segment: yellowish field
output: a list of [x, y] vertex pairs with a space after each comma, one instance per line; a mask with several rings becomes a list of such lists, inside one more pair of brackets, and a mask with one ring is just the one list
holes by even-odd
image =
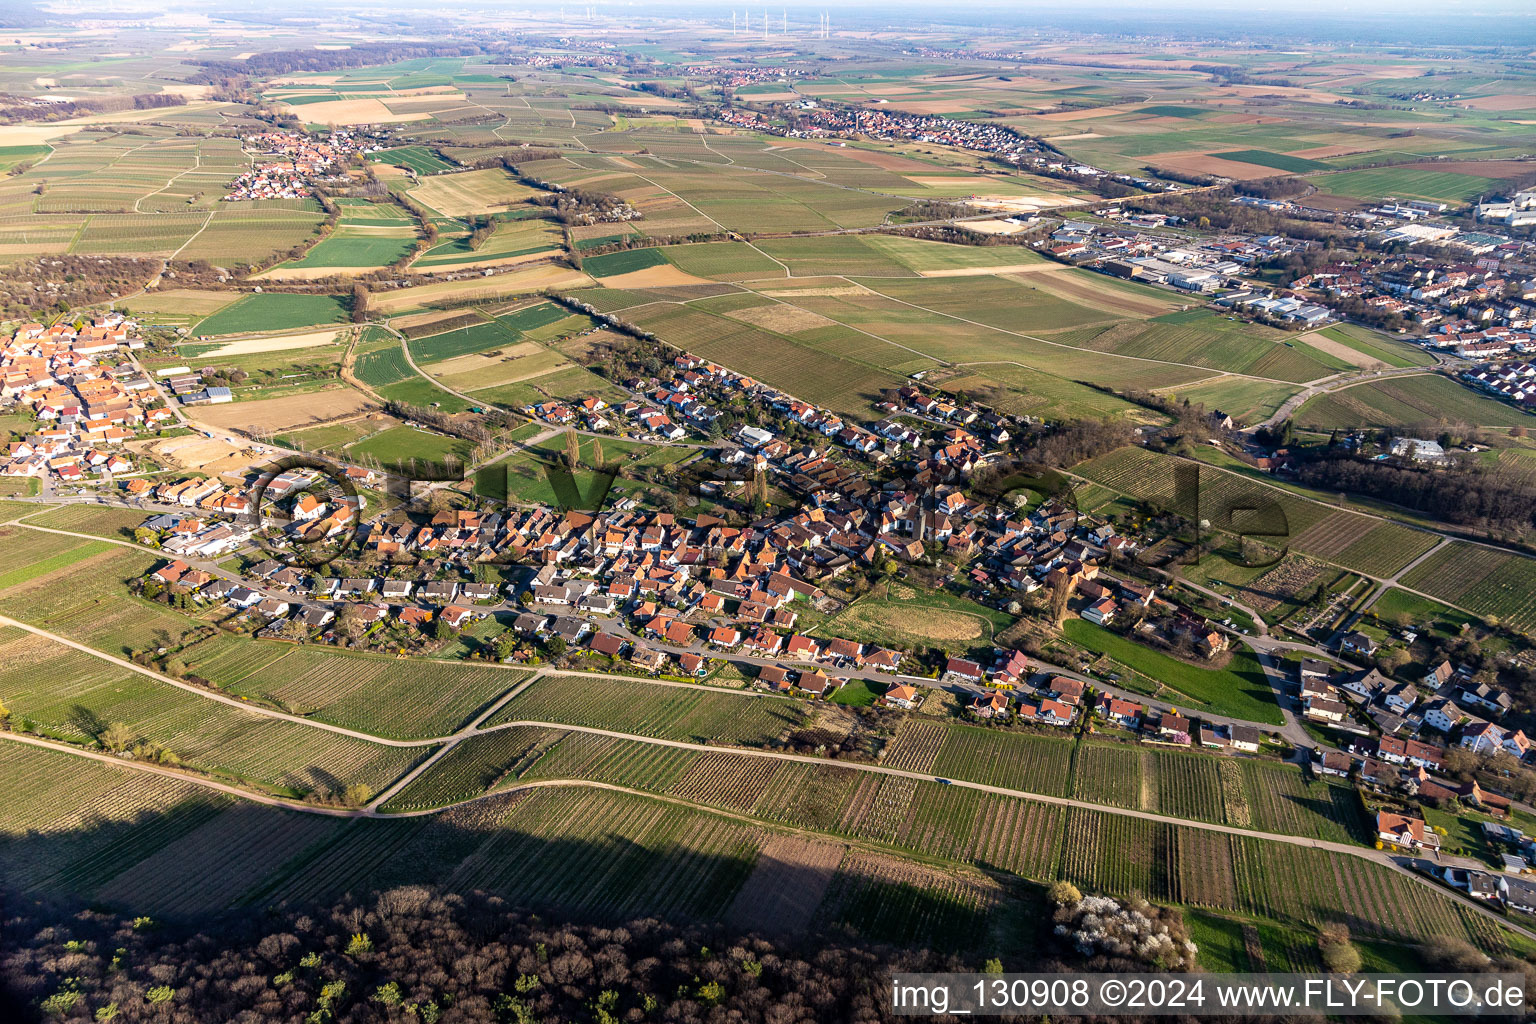
[[367, 396], [348, 386], [339, 384], [323, 390], [276, 398], [218, 405], [192, 406], [187, 411], [187, 415], [196, 421], [227, 429], [257, 429], [274, 431], [356, 415], [371, 404]]
[[339, 340], [343, 332], [334, 329], [264, 337], [245, 338], [222, 345], [217, 348], [189, 358], [202, 359], [250, 355], [323, 346], [333, 344]]
[[703, 285], [716, 283], [705, 279], [693, 276], [674, 266], [668, 265], [661, 265], [603, 278], [604, 287], [620, 289], [636, 289], [688, 285]]
[[394, 123], [423, 120], [430, 118], [428, 113], [415, 112], [398, 114], [392, 111], [380, 100], [372, 98], [329, 101], [292, 107], [285, 105], [286, 110], [312, 123], [331, 124], [361, 124]]
[[1358, 367], [1367, 369], [1386, 368], [1389, 364], [1327, 337], [1322, 332], [1314, 332], [1298, 336], [1295, 341], [1304, 343], [1314, 348]]
[[490, 300], [535, 293], [545, 288], [572, 289], [591, 287], [595, 282], [586, 274], [563, 266], [543, 265], [529, 270], [501, 274], [490, 278], [478, 277], [396, 290], [374, 295], [371, 301], [372, 308], [384, 313], [415, 308], [439, 301]]
[[832, 326], [836, 322], [820, 314], [788, 304], [775, 304], [733, 311], [727, 314], [732, 318], [778, 333], [789, 334]]
[[166, 289], [149, 292], [120, 301], [120, 305], [129, 312], [150, 311], [169, 314], [208, 315], [241, 297], [239, 292], [204, 291], [192, 289]]
[[536, 191], [521, 184], [499, 167], [465, 172], [428, 176], [408, 192], [411, 198], [445, 216], [463, 216], [488, 212], [527, 199]]

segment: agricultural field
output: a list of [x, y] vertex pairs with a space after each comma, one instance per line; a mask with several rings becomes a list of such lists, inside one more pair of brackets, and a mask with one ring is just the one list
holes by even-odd
[[552, 747], [560, 743], [565, 735], [558, 730], [539, 727], [511, 727], [471, 736], [457, 743], [423, 773], [384, 803], [381, 809], [393, 813], [427, 810], [471, 800], [517, 780]]
[[415, 339], [408, 343], [412, 356], [419, 364], [427, 364], [467, 354], [492, 350], [517, 343], [520, 339], [517, 332], [500, 322], [492, 320], [431, 336]]
[[393, 739], [419, 739], [447, 735], [463, 725], [496, 698], [529, 678], [526, 672], [487, 666], [358, 655], [263, 641], [253, 641], [203, 654], [199, 644], [181, 652], [191, 670], [234, 695], [252, 698], [299, 715]]
[[406, 191], [411, 199], [443, 218], [457, 218], [489, 213], [522, 203], [536, 194], [535, 190], [522, 185], [500, 168], [427, 176]]
[[540, 678], [497, 711], [486, 725], [520, 722], [554, 723], [612, 730], [643, 736], [700, 743], [717, 742], [755, 746], [764, 745], [804, 722], [805, 712], [803, 704], [785, 699], [705, 687], [615, 679], [594, 680], [581, 677], [556, 675]]
[[264, 292], [245, 296], [198, 323], [198, 336], [267, 332], [346, 322], [349, 317], [346, 301], [336, 296]]
[[415, 374], [398, 343], [391, 339], [385, 347], [358, 353], [355, 361], [354, 370], [357, 377], [363, 384], [376, 388], [412, 378]]
[[444, 161], [429, 149], [422, 146], [403, 146], [381, 150], [368, 154], [367, 158], [370, 163], [380, 163], [407, 168], [419, 174], [431, 174], [451, 169], [452, 165]]
[[1070, 785], [1070, 765], [1072, 745], [1068, 739], [1028, 734], [1005, 733], [971, 726], [952, 726], [948, 731], [932, 765], [935, 774], [1046, 795], [1066, 796]]
[[26, 518], [27, 523], [37, 526], [93, 535], [116, 540], [134, 540], [134, 530], [143, 523], [146, 515], [138, 510], [113, 508], [78, 504], [62, 507]]
[[528, 261], [558, 249], [562, 241], [560, 227], [544, 219], [503, 217], [497, 216], [490, 235], [475, 247], [470, 233], [444, 240], [425, 251], [409, 265], [412, 273], [497, 266]]
[[[1336, 508], [1239, 473], [1134, 448], [1123, 448], [1077, 466], [1073, 473], [1147, 504], [1174, 511], [1188, 518], [1194, 510], [1181, 506], [1182, 499], [1175, 495], [1175, 473], [1187, 473], [1186, 491], [1198, 495], [1199, 515], [1217, 531], [1245, 535], [1350, 569], [1378, 576], [1390, 576], [1433, 547], [1437, 537], [1432, 533], [1376, 517]], [[1228, 458], [1226, 464], [1241, 465]]]
[[1462, 204], [1497, 188], [1496, 180], [1475, 175], [1419, 168], [1388, 167], [1344, 172], [1319, 176], [1311, 180], [1322, 190], [1333, 195], [1375, 202], [1389, 197], [1401, 200], [1421, 200]]
[[[631, 397], [621, 382], [669, 363], [561, 304], [570, 295], [647, 333], [866, 425], [887, 416], [882, 392], [911, 383], [1033, 421], [992, 457], [1028, 451], [1037, 425], [1108, 419], [1152, 430], [1173, 420], [1136, 391], [1258, 423], [1335, 374], [1365, 382], [1316, 395], [1291, 414], [1304, 430], [1485, 431], [1479, 465], [1512, 482], [1536, 479], [1527, 412], [1461, 385], [1409, 336], [1341, 324], [1291, 333], [1212, 311], [1201, 297], [1070, 266], [1042, 253], [1058, 224], [1105, 226], [1175, 245], [1296, 232], [1289, 216], [1198, 189], [1204, 174], [1323, 210], [1299, 236], [1326, 242], [1233, 272], [1280, 290], [1298, 261], [1377, 253], [1349, 215], [1388, 199], [1464, 204], [1526, 185], [1536, 144], [1536, 109], [1516, 18], [1493, 47], [1476, 20], [1397, 18], [1428, 50], [1246, 15], [1165, 36], [1166, 10], [1083, 37], [1061, 26], [987, 21], [988, 62], [967, 33], [923, 23], [895, 35], [865, 15], [842, 15], [833, 39], [812, 39], [795, 18], [752, 56], [714, 28], [657, 31], [608, 11], [601, 46], [535, 15], [517, 18], [537, 53], [455, 46], [484, 28], [460, 11], [431, 12], [446, 42], [258, 18], [238, 24], [160, 17], [110, 32], [51, 7], [46, 33], [19, 25], [0, 76], [0, 256], [28, 286], [0, 289], [13, 324], [90, 316], [110, 303], [144, 323], [146, 346], [126, 358], [151, 373], [184, 364], [230, 378], [236, 402], [186, 409], [191, 424], [131, 443], [149, 480], [248, 472], [234, 457], [198, 464], [198, 425], [249, 431], [275, 444], [367, 466], [470, 462], [489, 449], [383, 412], [390, 400], [496, 424], [507, 453], [457, 489], [387, 513], [398, 524], [453, 507], [579, 503], [598, 473], [551, 480], [568, 438], [500, 414], [545, 401]], [[578, 1018], [667, 1019], [734, 1008], [705, 982], [778, 968], [840, 940], [1012, 969], [1060, 954], [1042, 889], [1063, 878], [1094, 894], [1143, 895], [1185, 913], [1206, 969], [1319, 972], [1318, 927], [1348, 924], [1369, 970], [1422, 969], [1434, 938], [1530, 958], [1536, 945], [1492, 917], [1375, 860], [1370, 815], [1357, 790], [1273, 757], [1217, 757], [1133, 741], [1119, 729], [970, 724], [961, 694], [930, 689], [914, 714], [875, 707], [885, 684], [854, 680], [821, 702], [758, 692], [744, 663], [715, 662], [711, 685], [504, 666], [480, 659], [513, 616], [501, 609], [425, 658], [254, 639], [230, 608], [135, 596], [161, 553], [129, 542], [149, 511], [71, 503], [1, 502], [0, 525], [0, 614], [30, 627], [0, 626], [0, 880], [31, 915], [57, 904], [146, 918], [172, 936], [225, 915], [298, 916], [350, 895], [388, 915], [428, 888], [501, 900], [554, 934], [565, 922], [647, 930], [676, 923], [784, 942], [780, 957], [733, 938], [640, 1006], [599, 995], [607, 954], [541, 948], [507, 977], [509, 1020], [545, 996], [522, 973], [583, 993]], [[1169, 594], [1214, 611], [1192, 588], [1207, 585], [1292, 628], [1328, 597], [1346, 593], [1370, 633], [1401, 623], [1520, 671], [1522, 654], [1479, 622], [1536, 633], [1536, 559], [1439, 534], [1403, 509], [1309, 490], [1244, 465], [1228, 442], [1190, 437], [1169, 456], [1150, 438], [1075, 466], [1082, 506], [1129, 524], [1156, 507], [1209, 523], [1220, 549], [1170, 582]], [[965, 566], [951, 589], [851, 570], [823, 580], [836, 612], [796, 602], [800, 630], [944, 658], [1040, 641], [1032, 623], [962, 597]], [[1270, 681], [1247, 648], [1189, 661], [1073, 617], [1043, 651], [1192, 713], [1281, 724]], [[878, 128], [880, 111], [942, 116], [1043, 138], [1063, 162], [1192, 185], [1167, 198], [1071, 171], [1036, 176], [1005, 156]], [[624, 469], [611, 494], [647, 513], [675, 508], [673, 473], [709, 446], [581, 436], [580, 460]], [[112, 1016], [95, 994], [68, 1003], [86, 971], [55, 955], [26, 1012], [69, 1019]], [[401, 979], [400, 1013], [425, 1020], [477, 1012], [425, 973]], [[283, 160], [311, 178], [278, 199], [225, 198], [237, 175]], [[296, 127], [316, 140], [344, 125], [362, 149], [323, 171], [278, 133]], [[297, 999], [322, 983], [295, 951], [254, 978]], [[202, 1020], [203, 973], [197, 963], [168, 981], [178, 1015]], [[1252, 568], [1222, 559], [1269, 526], [1275, 565]], [[44, 429], [22, 403], [0, 419], [0, 440], [20, 441]], [[346, 996], [348, 1009], [395, 1003], [383, 975]], [[1111, 208], [1181, 210], [1161, 227], [1113, 219]], [[1475, 817], [1435, 815], [1458, 845], [1475, 847]], [[721, 402], [726, 431], [758, 418], [745, 395]], [[148, 1005], [137, 961], [109, 984]], [[1508, 247], [1485, 250], [1517, 285], [1519, 233]], [[62, 281], [31, 288], [33, 270], [75, 256]], [[4, 477], [3, 497], [53, 493], [31, 478]], [[97, 924], [85, 917], [36, 932], [36, 943]], [[427, 55], [367, 66], [369, 46]], [[849, 108], [863, 111], [854, 131], [819, 130]], [[319, 1021], [341, 1004], [334, 991], [303, 1011]], [[354, 326], [350, 277], [369, 291]], [[817, 440], [772, 423], [794, 446]]]
[[0, 653], [6, 668], [0, 674], [0, 700], [38, 733], [73, 743], [99, 747], [120, 741], [127, 747], [145, 741], [172, 752], [185, 764], [226, 779], [281, 793], [300, 795], [322, 789], [332, 792], [354, 782], [379, 792], [428, 752], [428, 748], [390, 747], [269, 716], [190, 692], [46, 639], [14, 629], [0, 635]]
[[1485, 619], [1496, 621], [1525, 633], [1536, 629], [1536, 560], [1502, 550], [1454, 540], [1438, 550], [1402, 577], [1401, 584]]
[[1489, 427], [1529, 426], [1536, 421], [1529, 413], [1478, 393], [1444, 376], [1428, 374], [1368, 382], [1319, 395], [1306, 402], [1296, 413], [1297, 426], [1321, 430], [1393, 427], [1434, 429], [1441, 424], [1463, 423]]
[[582, 269], [595, 278], [601, 279], [666, 265], [668, 261], [659, 248], [641, 248], [585, 258], [582, 262]]
[[408, 220], [397, 223], [385, 222], [367, 216], [368, 211], [355, 207], [344, 207], [341, 221], [331, 233], [300, 258], [283, 264], [279, 269], [266, 275], [274, 279], [282, 279], [289, 271], [367, 269], [381, 268], [401, 261], [414, 251], [417, 235], [414, 227]]

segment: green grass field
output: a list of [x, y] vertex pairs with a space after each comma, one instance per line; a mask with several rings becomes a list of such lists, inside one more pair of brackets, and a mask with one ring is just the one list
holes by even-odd
[[1499, 188], [1497, 180], [1473, 175], [1417, 168], [1385, 167], [1327, 174], [1310, 179], [1323, 191], [1340, 196], [1365, 200], [1378, 200], [1386, 197], [1455, 203], [1463, 203]]
[[414, 236], [396, 237], [348, 234], [344, 226], [316, 245], [300, 259], [283, 265], [294, 268], [318, 268], [331, 267], [340, 268], [383, 267], [393, 264], [411, 253], [415, 245]]
[[1129, 640], [1082, 619], [1070, 619], [1063, 626], [1068, 639], [1091, 651], [1104, 654], [1186, 696], [1210, 712], [1250, 721], [1280, 726], [1282, 720], [1273, 692], [1258, 661], [1245, 650], [1234, 653], [1228, 666], [1221, 669], [1200, 668]]
[[1314, 160], [1261, 150], [1241, 150], [1237, 151], [1212, 153], [1216, 158], [1258, 165], [1288, 172], [1297, 173], [1329, 169], [1329, 165]]
[[665, 265], [668, 261], [659, 248], [652, 247], [617, 252], [585, 258], [582, 262], [582, 268], [593, 277], [601, 279], [646, 269], [652, 267]]
[[1320, 395], [1307, 401], [1296, 413], [1296, 425], [1318, 430], [1349, 429], [1364, 427], [1430, 427], [1442, 423], [1463, 423], [1492, 427], [1529, 426], [1534, 421], [1529, 413], [1483, 395], [1438, 373], [1373, 381]]
[[471, 442], [405, 425], [401, 425], [381, 431], [349, 447], [347, 451], [350, 456], [365, 455], [370, 456], [385, 464], [405, 463], [412, 459], [439, 461], [451, 456], [465, 462], [473, 448]]
[[198, 334], [207, 336], [263, 331], [274, 331], [344, 322], [349, 319], [348, 301], [338, 296], [263, 292], [248, 295], [210, 315], [198, 325]]
[[439, 334], [411, 340], [408, 344], [412, 356], [418, 363], [427, 364], [466, 354], [493, 350], [516, 343], [521, 339], [515, 331], [500, 321], [490, 321]]
[[382, 163], [409, 168], [420, 174], [428, 174], [451, 169], [453, 165], [443, 160], [425, 146], [403, 146], [367, 154], [367, 160], [372, 163]]

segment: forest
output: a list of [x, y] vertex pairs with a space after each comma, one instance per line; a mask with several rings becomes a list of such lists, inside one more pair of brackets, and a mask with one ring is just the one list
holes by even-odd
[[1347, 492], [1387, 501], [1457, 525], [1480, 528], [1513, 541], [1527, 538], [1536, 522], [1536, 483], [1510, 472], [1476, 467], [1434, 470], [1367, 461], [1349, 456], [1329, 456], [1303, 462], [1296, 469], [1297, 479], [1305, 485], [1329, 492]]

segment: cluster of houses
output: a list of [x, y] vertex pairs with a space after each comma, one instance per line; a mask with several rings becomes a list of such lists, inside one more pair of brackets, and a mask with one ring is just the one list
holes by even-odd
[[[727, 106], [716, 116], [725, 123], [790, 138], [831, 138], [864, 135], [881, 140], [909, 140], [979, 152], [1016, 163], [1031, 162], [1046, 152], [1037, 141], [1004, 125], [982, 121], [959, 121], [887, 108], [873, 109], [808, 102], [800, 105], [793, 125], [778, 124], [749, 108]], [[1094, 168], [1086, 168], [1096, 173], [1105, 173]]]
[[[381, 579], [376, 577], [345, 578], [317, 576], [269, 558], [247, 569], [250, 586], [190, 565], [183, 558], [175, 558], [149, 572], [148, 578], [204, 603], [223, 604], [269, 621], [260, 635], [283, 639], [308, 639], [327, 629], [336, 619], [335, 605], [342, 602], [363, 613], [365, 623], [391, 619], [423, 629], [438, 619], [459, 630], [485, 613], [474, 602], [496, 601], [498, 596], [496, 585], [448, 580]], [[334, 634], [321, 633], [320, 640], [334, 640]], [[410, 599], [412, 604], [389, 604]]]
[[[1482, 756], [1501, 752], [1524, 762], [1530, 753], [1531, 743], [1521, 730], [1507, 728], [1493, 721], [1511, 709], [1511, 697], [1443, 661], [1432, 668], [1419, 683], [1391, 679], [1375, 669], [1344, 672], [1319, 659], [1304, 659], [1297, 666], [1299, 693], [1306, 718], [1321, 725], [1340, 726], [1357, 734], [1341, 750], [1316, 753], [1314, 768], [1322, 775], [1350, 778], [1382, 792], [1403, 792], [1424, 799], [1467, 802], [1496, 811], [1508, 810], [1508, 800], [1484, 791], [1475, 783], [1457, 784], [1432, 774], [1444, 770], [1447, 747], [1454, 745]], [[1368, 716], [1380, 732], [1373, 738], [1351, 723], [1354, 718]], [[1345, 640], [1355, 652], [1372, 645], [1361, 633]]]
[[120, 351], [142, 346], [135, 323], [115, 313], [106, 313], [89, 325], [24, 323], [15, 329], [11, 338], [0, 347], [0, 403], [27, 409], [39, 420], [35, 434], [9, 444], [0, 465], [0, 475], [50, 477], [69, 484], [131, 471], [133, 462], [120, 447], [142, 428], [160, 425], [173, 418], [168, 409], [150, 407], [158, 397], [150, 380], [130, 363], [117, 363]]
[[1291, 288], [1304, 290], [1323, 304], [1355, 299], [1379, 314], [1396, 314], [1409, 324], [1434, 333], [1425, 338], [1425, 345], [1448, 349], [1465, 358], [1491, 358], [1511, 352], [1518, 339], [1509, 337], [1500, 328], [1515, 332], [1526, 331], [1536, 324], [1536, 280], [1514, 274], [1528, 262], [1527, 243], [1502, 240], [1487, 252], [1458, 261], [1415, 255], [1364, 258], [1353, 263], [1329, 265], [1293, 281]]
[[254, 154], [253, 169], [240, 175], [229, 185], [223, 200], [229, 202], [275, 199], [301, 198], [310, 196], [310, 182], [327, 176], [349, 155], [355, 152], [369, 152], [382, 148], [369, 138], [351, 129], [342, 127], [334, 129], [321, 138], [299, 131], [264, 131], [244, 136], [242, 148]]
[[[1492, 394], [1526, 408], [1536, 407], [1536, 364], [1522, 361], [1510, 363], [1481, 365], [1464, 372], [1462, 376], [1464, 380]], [[1527, 352], [1536, 347], [1536, 336], [1527, 334], [1521, 338], [1519, 351]]]

